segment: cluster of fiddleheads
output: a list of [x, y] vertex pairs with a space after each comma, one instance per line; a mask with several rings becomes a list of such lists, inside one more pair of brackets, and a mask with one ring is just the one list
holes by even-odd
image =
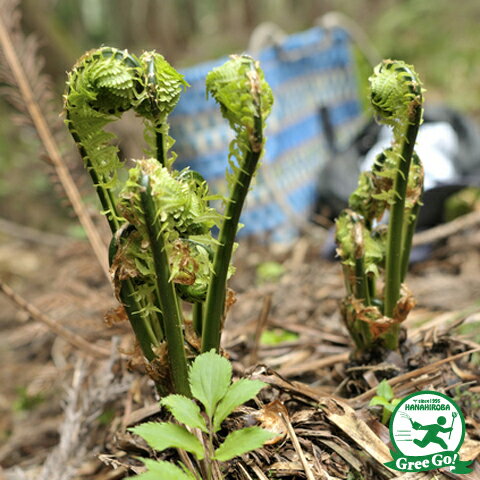
[[[360, 175], [358, 187], [349, 198], [349, 208], [338, 218], [336, 238], [344, 270], [347, 296], [343, 304], [343, 317], [359, 352], [364, 353], [380, 348], [397, 349], [399, 340], [399, 326], [415, 303], [403, 282], [406, 274], [416, 220], [421, 203], [421, 196], [423, 189], [423, 169], [419, 158], [414, 151], [415, 141], [422, 118], [423, 90], [419, 79], [413, 68], [401, 61], [384, 60], [375, 69], [370, 79], [371, 101], [378, 122], [391, 126], [393, 133], [392, 145], [377, 156], [372, 169]], [[379, 291], [376, 280], [383, 274], [383, 291]], [[380, 222], [388, 210], [388, 226]]]
[[[79, 59], [69, 75], [65, 98], [66, 122], [92, 179], [112, 232], [110, 251], [111, 274], [117, 297], [124, 307], [148, 365], [148, 369], [161, 391], [169, 390], [168, 378], [175, 392], [189, 395], [188, 374], [188, 357], [197, 354], [201, 344], [202, 350], [219, 349], [221, 328], [224, 316], [227, 280], [232, 271], [230, 263], [241, 210], [262, 151], [264, 121], [271, 108], [272, 96], [257, 62], [246, 56], [234, 57], [207, 77], [207, 91], [215, 98], [236, 134], [231, 146], [231, 173], [229, 177], [230, 194], [223, 215], [211, 207], [208, 185], [198, 173], [188, 169], [177, 171], [173, 169], [174, 154], [169, 150], [174, 141], [168, 136], [168, 115], [174, 108], [186, 83], [183, 78], [162, 56], [152, 52], [145, 52], [139, 57], [108, 46], [89, 52]], [[119, 157], [114, 135], [104, 129], [130, 108], [144, 119], [149, 158], [135, 161], [126, 180], [118, 173], [127, 166]], [[188, 328], [181, 306], [181, 301], [192, 303], [194, 328]], [[165, 373], [165, 362], [161, 356], [165, 349], [168, 353], [169, 373]], [[217, 240], [211, 233], [214, 227], [221, 229]]]
[[127, 52], [108, 47], [105, 47], [88, 52], [78, 60], [69, 74], [65, 99], [66, 123], [80, 150], [83, 159], [99, 195], [105, 213], [113, 231], [117, 230], [122, 221], [116, 209], [115, 191], [119, 188], [118, 173], [123, 165], [118, 156], [118, 148], [114, 143], [116, 136], [104, 129], [107, 125], [117, 120], [126, 111], [132, 109], [145, 120], [151, 154], [156, 157], [157, 150], [167, 151], [171, 142], [168, 135], [167, 115], [172, 111], [179, 99], [182, 88], [187, 85], [182, 76], [171, 67], [162, 56], [153, 52], [146, 52], [139, 58]]

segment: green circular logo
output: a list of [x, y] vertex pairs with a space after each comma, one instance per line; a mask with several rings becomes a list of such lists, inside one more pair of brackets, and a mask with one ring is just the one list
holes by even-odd
[[464, 440], [465, 434], [465, 422], [461, 409], [451, 398], [441, 393], [433, 391], [420, 391], [409, 395], [400, 401], [393, 412], [390, 422], [390, 436], [393, 447], [392, 454], [393, 462], [389, 462], [385, 465], [400, 471], [411, 472], [425, 471], [440, 468], [448, 467], [456, 473], [467, 473], [472, 471], [465, 466], [471, 462], [460, 462], [458, 452]]

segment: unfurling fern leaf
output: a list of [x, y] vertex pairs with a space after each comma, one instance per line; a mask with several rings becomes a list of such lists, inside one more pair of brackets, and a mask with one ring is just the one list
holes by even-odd
[[[223, 65], [214, 69], [207, 75], [206, 82], [207, 94], [211, 95], [219, 104], [223, 117], [228, 121], [230, 126], [237, 136], [231, 142], [229, 155], [231, 171], [227, 178], [230, 185], [235, 185], [237, 170], [242, 163], [247, 151], [260, 152], [263, 146], [262, 129], [260, 125], [269, 115], [273, 104], [273, 93], [264, 78], [263, 72], [259, 67], [258, 63], [248, 56], [232, 56], [230, 60]], [[254, 175], [254, 171], [249, 174]]]
[[258, 63], [248, 56], [233, 56], [225, 64], [212, 70], [207, 76], [206, 82], [207, 92], [219, 103], [222, 114], [229, 122], [236, 135], [230, 146], [230, 160], [231, 172], [226, 174], [230, 189], [230, 196], [226, 204], [224, 221], [220, 230], [219, 243], [215, 256], [211, 283], [207, 296], [205, 310], [205, 331], [202, 341], [202, 351], [219, 350], [221, 325], [224, 315], [225, 306], [226, 284], [229, 271], [229, 264], [235, 245], [234, 241], [245, 199], [260, 161], [264, 143], [263, 130], [266, 119], [270, 113], [273, 102], [272, 92]]
[[151, 149], [157, 151], [159, 143], [156, 135], [160, 135], [161, 155], [165, 155], [170, 145], [167, 133], [166, 118], [178, 101], [181, 90], [186, 84], [182, 76], [171, 67], [162, 56], [152, 52], [146, 52], [139, 59], [125, 50], [118, 50], [108, 46], [88, 52], [78, 60], [69, 75], [65, 98], [66, 122], [71, 133], [76, 142], [99, 195], [104, 211], [109, 221], [112, 231], [116, 231], [123, 222], [116, 209], [116, 193], [118, 189], [118, 173], [123, 165], [118, 156], [118, 149], [114, 142], [116, 138], [114, 134], [105, 131], [105, 127], [119, 118], [123, 112], [132, 109], [145, 119], [154, 135], [147, 136], [151, 144]]
[[421, 116], [422, 92], [421, 84], [417, 75], [411, 66], [402, 61], [385, 60], [374, 68], [374, 74], [370, 77], [371, 91], [371, 102], [380, 122], [391, 125], [396, 133], [401, 134], [400, 129], [419, 121], [415, 118], [416, 106], [420, 107], [420, 114]]
[[[361, 355], [384, 349], [395, 350], [399, 345], [399, 326], [415, 303], [403, 283], [407, 269], [415, 224], [421, 203], [420, 199], [423, 187], [423, 170], [420, 160], [414, 151], [417, 133], [422, 120], [423, 90], [419, 79], [412, 66], [401, 61], [385, 60], [375, 68], [370, 80], [372, 106], [378, 121], [393, 128], [393, 139], [391, 147], [384, 150], [377, 158], [371, 171], [361, 173], [358, 186], [349, 198], [349, 208], [337, 219], [337, 236], [338, 252], [342, 260], [347, 290], [347, 296], [343, 304], [343, 318], [357, 347], [357, 353]], [[384, 216], [386, 210], [390, 212], [388, 230], [382, 225], [374, 224]], [[384, 291], [377, 291], [377, 278], [380, 272], [384, 272]]]

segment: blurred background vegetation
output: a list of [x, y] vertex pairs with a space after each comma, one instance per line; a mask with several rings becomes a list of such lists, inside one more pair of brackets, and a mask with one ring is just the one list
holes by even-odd
[[[480, 118], [480, 2], [476, 0], [463, 0], [459, 3], [448, 0], [70, 0], [21, 0], [22, 23], [25, 33], [35, 33], [41, 44], [40, 52], [45, 57], [45, 70], [53, 80], [59, 114], [66, 72], [84, 51], [104, 44], [128, 49], [135, 53], [148, 49], [156, 49], [178, 68], [184, 67], [225, 54], [244, 51], [254, 27], [264, 21], [274, 22], [288, 33], [310, 28], [316, 18], [332, 10], [344, 12], [363, 29], [383, 57], [398, 58], [414, 64], [428, 88], [427, 101], [442, 101], [475, 117]], [[52, 191], [47, 171], [39, 158], [39, 144], [34, 131], [28, 128], [19, 128], [12, 120], [12, 109], [0, 97], [0, 217], [39, 228], [73, 235], [78, 230], [69, 210]]]

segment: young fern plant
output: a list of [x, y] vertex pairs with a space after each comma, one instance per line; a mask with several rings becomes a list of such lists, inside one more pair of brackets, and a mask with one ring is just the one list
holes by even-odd
[[[223, 215], [208, 204], [212, 198], [207, 184], [200, 174], [189, 169], [178, 171], [173, 168], [175, 154], [169, 151], [174, 142], [168, 135], [168, 116], [178, 102], [181, 92], [187, 85], [182, 76], [160, 55], [154, 52], [145, 52], [139, 57], [108, 46], [85, 53], [69, 73], [65, 98], [66, 123], [77, 145], [94, 185], [112, 233], [109, 252], [110, 270], [116, 296], [125, 310], [146, 361], [147, 370], [163, 394], [170, 391], [189, 396], [188, 363], [200, 350], [219, 349], [225, 302], [227, 280], [232, 271], [230, 263], [241, 209], [263, 148], [263, 126], [272, 104], [272, 93], [257, 62], [247, 56], [236, 56], [212, 72], [207, 79], [207, 88], [220, 104], [223, 113], [237, 134], [230, 151], [237, 161], [232, 163], [233, 171], [229, 179], [230, 195]], [[117, 138], [105, 128], [128, 110], [132, 110], [143, 119], [148, 147], [148, 158], [135, 161], [131, 169], [118, 157]], [[195, 329], [186, 321], [182, 308], [183, 302], [192, 303]], [[212, 233], [213, 228], [221, 229], [217, 240]], [[128, 168], [127, 180], [120, 172]]]
[[[341, 214], [336, 223], [336, 241], [343, 266], [347, 295], [342, 305], [343, 318], [355, 344], [359, 357], [383, 350], [394, 350], [398, 348], [400, 323], [405, 319], [414, 305], [414, 301], [404, 282], [407, 270], [413, 235], [423, 193], [423, 168], [420, 160], [414, 151], [414, 147], [423, 112], [423, 90], [419, 79], [412, 66], [401, 61], [385, 60], [374, 69], [374, 73], [370, 78], [370, 99], [378, 121], [391, 127], [393, 131], [392, 145], [377, 156], [372, 169], [360, 175], [358, 187], [350, 196], [348, 209]], [[379, 223], [388, 211], [388, 226]]]
[[214, 69], [206, 77], [207, 92], [219, 103], [222, 114], [236, 134], [230, 145], [229, 161], [232, 172], [226, 174], [231, 196], [227, 199], [223, 222], [218, 239], [219, 243], [215, 253], [212, 276], [206, 299], [202, 336], [202, 352], [208, 351], [213, 348], [218, 351], [220, 343], [221, 324], [223, 320], [225, 307], [225, 292], [229, 266], [225, 259], [230, 259], [233, 253], [235, 237], [238, 229], [240, 216], [251, 182], [255, 174], [263, 151], [264, 141], [263, 133], [265, 121], [269, 114], [273, 103], [273, 96], [271, 90], [258, 66], [249, 56], [234, 57], [222, 66]]
[[[176, 394], [167, 396], [161, 400], [160, 404], [170, 411], [177, 423], [157, 422], [147, 422], [129, 430], [142, 437], [154, 450], [163, 451], [169, 448], [180, 448], [193, 455], [197, 461], [202, 474], [200, 478], [196, 471], [189, 470], [185, 464], [176, 465], [169, 462], [146, 459], [142, 459], [149, 471], [132, 478], [139, 480], [197, 480], [202, 478], [206, 480], [219, 480], [224, 478], [221, 472], [221, 463], [260, 447], [269, 440], [273, 439], [276, 435], [257, 426], [248, 427], [229, 433], [221, 444], [215, 449], [215, 442], [224, 420], [239, 406], [255, 397], [266, 384], [257, 380], [241, 379], [232, 383], [232, 368], [229, 361], [213, 351], [198, 355], [189, 370], [189, 382], [194, 399]], [[198, 403], [202, 405], [201, 410]]]

